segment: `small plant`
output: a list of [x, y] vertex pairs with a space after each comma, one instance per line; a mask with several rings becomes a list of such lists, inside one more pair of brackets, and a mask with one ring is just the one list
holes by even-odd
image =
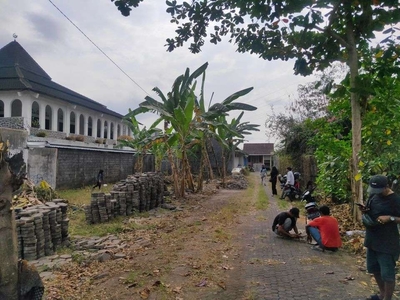
[[55, 199], [58, 197], [57, 194], [46, 181], [42, 180], [34, 189], [36, 194], [36, 196], [40, 201], [45, 202], [53, 200], [51, 199]]
[[95, 140], [95, 143], [101, 144], [105, 144], [104, 143], [103, 139], [99, 138]]
[[74, 140], [74, 137], [72, 136], [66, 136], [65, 139], [68, 140]]
[[46, 137], [47, 133], [46, 135], [46, 132], [41, 131], [37, 133], [36, 136], [39, 137]]
[[71, 255], [73, 263], [74, 262], [75, 262], [80, 265], [84, 263], [86, 261], [86, 257], [82, 254], [78, 253], [72, 253]]
[[36, 128], [40, 128], [40, 124], [38, 119], [37, 118], [33, 118], [31, 123], [31, 127]]
[[127, 276], [124, 281], [125, 284], [131, 284], [135, 283], [138, 284], [139, 275], [138, 272], [134, 271], [131, 271]]
[[84, 140], [84, 136], [80, 135], [79, 136], [75, 136], [75, 140], [78, 141], [79, 141], [83, 142]]

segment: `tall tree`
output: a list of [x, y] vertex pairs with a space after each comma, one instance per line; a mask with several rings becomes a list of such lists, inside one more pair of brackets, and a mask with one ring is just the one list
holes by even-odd
[[[205, 38], [209, 35], [209, 42], [216, 44], [221, 42], [223, 36], [229, 36], [229, 42], [236, 44], [238, 51], [254, 53], [266, 60], [284, 60], [295, 59], [294, 72], [301, 75], [309, 75], [315, 70], [322, 70], [335, 61], [346, 62], [350, 70], [350, 77], [352, 133], [352, 197], [354, 202], [362, 201], [362, 186], [358, 167], [361, 148], [361, 117], [360, 88], [358, 80], [360, 55], [377, 32], [382, 32], [388, 36], [381, 42], [393, 42], [395, 26], [400, 20], [400, 5], [398, 0], [269, 0], [232, 0], [228, 1], [214, 0], [197, 0], [179, 3], [175, 0], [167, 2], [167, 11], [172, 17], [171, 22], [177, 23], [176, 37], [166, 39], [169, 52], [189, 41], [189, 50], [197, 54], [205, 43]], [[129, 16], [132, 7], [137, 7], [142, 0], [112, 0], [124, 16]], [[385, 30], [386, 25], [393, 26]]]

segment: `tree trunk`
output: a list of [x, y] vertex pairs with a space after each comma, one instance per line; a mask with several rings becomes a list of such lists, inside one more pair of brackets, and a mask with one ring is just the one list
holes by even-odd
[[0, 251], [1, 255], [0, 266], [0, 299], [18, 300], [18, 264], [17, 247], [16, 226], [14, 212], [11, 208], [12, 200], [12, 177], [7, 164], [4, 160], [1, 160], [0, 165]]
[[[361, 108], [358, 93], [354, 92], [356, 89], [356, 79], [358, 76], [358, 57], [352, 22], [349, 14], [346, 28], [347, 36], [347, 40], [349, 44], [348, 51], [349, 52], [348, 65], [350, 69], [350, 77], [351, 99], [352, 129], [352, 148], [351, 171], [351, 177], [352, 199], [353, 206], [357, 203], [363, 203], [363, 198], [362, 183], [361, 176], [357, 176], [359, 173], [359, 155], [361, 152], [361, 128], [362, 124], [361, 115]], [[353, 218], [358, 221], [361, 219], [361, 214], [360, 210], [354, 209]]]
[[209, 175], [209, 179], [212, 180], [214, 179], [214, 176], [212, 167], [211, 162], [209, 157], [208, 148], [208, 138], [205, 142], [205, 149], [204, 147], [205, 157], [207, 162], [207, 166], [209, 171], [208, 170]]
[[194, 184], [194, 182], [190, 167], [190, 164], [188, 160], [186, 150], [184, 152], [184, 161], [183, 159], [184, 164], [183, 166], [185, 169], [185, 180], [187, 183], [188, 188], [193, 192], [195, 191]]
[[[218, 162], [218, 161], [214, 148], [212, 144], [212, 142], [210, 142], [211, 151], [212, 151], [214, 157], [215, 163], [216, 161], [216, 166], [219, 173], [219, 176], [222, 177], [223, 175], [221, 168]], [[223, 151], [222, 146], [221, 147], [221, 151]]]
[[223, 167], [222, 172], [222, 186], [224, 189], [226, 185], [225, 184], [226, 171], [224, 170], [226, 170], [225, 161], [225, 155], [223, 155], [222, 158], [222, 162], [223, 166], [221, 167]]
[[203, 138], [201, 142], [201, 146], [200, 161], [200, 165], [199, 174], [197, 182], [197, 187], [196, 191], [199, 192], [203, 189], [203, 182], [204, 164], [206, 158], [205, 153], [206, 155], [205, 146], [205, 138]]
[[171, 149], [169, 147], [168, 152], [168, 159], [170, 163], [171, 167], [172, 174], [174, 187], [174, 193], [177, 198], [183, 197], [180, 195], [178, 170], [174, 161], [174, 157], [173, 157]]

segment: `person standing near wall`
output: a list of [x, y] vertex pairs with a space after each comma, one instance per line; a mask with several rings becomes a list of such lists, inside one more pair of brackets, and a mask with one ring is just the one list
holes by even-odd
[[278, 169], [274, 166], [273, 165], [270, 175], [270, 179], [272, 191], [272, 196], [277, 195], [277, 191], [276, 186], [279, 173]]
[[100, 169], [97, 176], [96, 181], [96, 186], [95, 184], [92, 188], [92, 190], [96, 188], [97, 187], [98, 187], [100, 191], [104, 178], [104, 171], [101, 169]]

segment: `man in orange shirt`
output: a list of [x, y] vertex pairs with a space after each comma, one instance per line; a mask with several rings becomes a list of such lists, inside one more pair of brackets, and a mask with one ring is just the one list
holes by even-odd
[[328, 206], [321, 206], [319, 209], [321, 216], [311, 221], [306, 225], [307, 239], [310, 243], [313, 237], [318, 244], [314, 249], [323, 251], [327, 250], [332, 251], [337, 251], [340, 246], [341, 248], [342, 243], [339, 231], [338, 221], [334, 217], [330, 216], [330, 210]]

